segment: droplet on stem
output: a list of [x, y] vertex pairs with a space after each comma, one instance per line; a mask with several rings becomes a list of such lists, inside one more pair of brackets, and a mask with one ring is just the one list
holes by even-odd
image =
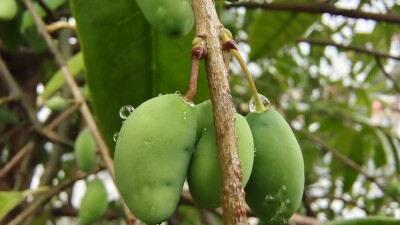
[[119, 114], [122, 119], [126, 119], [134, 110], [134, 107], [130, 105], [125, 105], [123, 106], [122, 106], [119, 112]]
[[[257, 110], [256, 104], [256, 100], [253, 95], [250, 100], [249, 105], [250, 112], [256, 112]], [[262, 103], [267, 110], [270, 106], [270, 101], [264, 96], [258, 93], [258, 95]]]

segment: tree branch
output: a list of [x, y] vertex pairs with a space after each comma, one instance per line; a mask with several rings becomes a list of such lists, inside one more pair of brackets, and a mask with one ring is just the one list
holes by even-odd
[[[100, 150], [102, 157], [105, 162], [107, 169], [113, 179], [115, 184], [114, 164], [109, 152], [108, 148], [100, 133], [96, 123], [85, 100], [80, 91], [78, 86], [75, 81], [65, 61], [56, 46], [47, 30], [44, 22], [38, 14], [35, 9], [33, 5], [31, 0], [23, 0], [28, 10], [32, 15], [36, 25], [38, 32], [44, 39], [49, 49], [54, 56], [57, 63], [59, 64], [61, 72], [62, 72], [73, 95], [77, 102], [81, 104], [80, 109], [81, 113], [93, 135], [94, 138]], [[134, 217], [125, 204], [123, 204], [125, 213], [127, 218], [127, 223], [132, 224], [134, 220]]]
[[227, 4], [224, 8], [233, 8], [244, 7], [247, 9], [259, 9], [275, 11], [283, 11], [304, 12], [316, 14], [328, 13], [334, 15], [339, 15], [352, 18], [369, 19], [378, 21], [382, 22], [393, 23], [400, 23], [400, 15], [388, 12], [384, 14], [380, 13], [373, 13], [365, 12], [360, 10], [344, 9], [335, 7], [335, 6], [324, 3], [296, 3], [292, 2], [268, 3], [244, 2], [239, 3]]
[[192, 0], [192, 6], [195, 16], [196, 32], [196, 36], [204, 40], [207, 54], [205, 58], [208, 82], [211, 93], [211, 101], [213, 106], [214, 122], [216, 129], [217, 137], [218, 155], [220, 164], [222, 181], [222, 194], [223, 214], [224, 224], [248, 224], [247, 220], [244, 197], [244, 191], [242, 185], [241, 165], [238, 157], [236, 132], [232, 98], [229, 86], [229, 73], [225, 65], [220, 37], [225, 31], [223, 26], [219, 21], [215, 8], [214, 1], [210, 0]]
[[398, 93], [400, 93], [400, 88], [397, 83], [395, 79], [386, 71], [382, 63], [380, 58], [377, 56], [375, 57], [377, 64], [381, 70], [384, 76], [392, 83], [393, 87], [396, 91]]
[[356, 46], [352, 46], [335, 43], [326, 41], [316, 40], [305, 39], [301, 39], [296, 42], [303, 42], [308, 43], [313, 45], [326, 46], [334, 46], [338, 48], [348, 50], [352, 50], [357, 52], [364, 53], [377, 57], [387, 58], [391, 58], [400, 61], [400, 56], [397, 56], [391, 55], [387, 53], [379, 51], [371, 50], [364, 48]]

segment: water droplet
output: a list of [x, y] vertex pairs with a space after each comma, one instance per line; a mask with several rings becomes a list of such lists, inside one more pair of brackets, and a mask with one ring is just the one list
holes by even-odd
[[181, 94], [180, 91], [176, 91], [175, 93], [176, 95], [180, 95]]
[[159, 92], [158, 96], [162, 96], [164, 94], [160, 93]]
[[206, 131], [207, 129], [208, 128], [203, 128], [203, 131]]
[[147, 143], [151, 143], [152, 142], [152, 138], [150, 137], [148, 137], [146, 141]]
[[183, 117], [184, 120], [188, 119], [186, 118], [188, 117]]
[[182, 113], [185, 115], [188, 113], [186, 111]]
[[286, 191], [286, 186], [285, 184], [282, 188], [283, 191]]
[[115, 142], [116, 142], [118, 138], [119, 132], [115, 132], [113, 136], [114, 143]]
[[122, 107], [121, 108], [119, 112], [119, 114], [122, 119], [126, 119], [134, 110], [134, 107], [130, 105], [125, 105]]
[[273, 203], [275, 199], [274, 198], [273, 196], [269, 195], [268, 194], [265, 198], [266, 203]]
[[[270, 103], [268, 99], [264, 96], [260, 94], [258, 94], [259, 97], [263, 105], [268, 109], [270, 107]], [[256, 105], [254, 96], [252, 96], [250, 100], [249, 105], [250, 112], [256, 112]]]

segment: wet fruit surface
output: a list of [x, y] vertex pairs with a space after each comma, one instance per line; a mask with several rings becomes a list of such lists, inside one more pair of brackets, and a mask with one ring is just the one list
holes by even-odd
[[194, 107], [185, 102], [176, 93], [157, 97], [147, 101], [135, 109], [125, 121], [119, 133], [116, 145], [115, 159], [115, 172], [117, 185], [124, 200], [134, 215], [144, 222], [151, 224], [159, 223], [169, 218], [176, 208], [187, 172], [195, 141], [196, 131], [196, 116]]
[[249, 113], [246, 117], [251, 129], [254, 138], [255, 154], [253, 169], [250, 179], [245, 189], [246, 193], [246, 201], [254, 213], [255, 213], [263, 220], [271, 224], [283, 224], [295, 212], [299, 205], [302, 198], [304, 183], [304, 167], [302, 153], [295, 137], [290, 127], [281, 115], [275, 110], [271, 108], [267, 111], [262, 113]]

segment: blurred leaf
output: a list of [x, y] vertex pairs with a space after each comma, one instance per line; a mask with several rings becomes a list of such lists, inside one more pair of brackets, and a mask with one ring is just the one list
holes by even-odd
[[364, 218], [351, 219], [347, 220], [328, 221], [330, 222], [323, 223], [320, 225], [396, 225], [400, 224], [400, 220], [398, 220], [394, 218], [378, 216], [368, 216]]
[[5, 108], [0, 106], [0, 122], [6, 124], [14, 124], [18, 123], [18, 117], [11, 111]]
[[[191, 62], [190, 51], [192, 46], [193, 32], [181, 39], [173, 39], [158, 33], [152, 29], [143, 16], [134, 1], [126, 0], [115, 1], [109, 0], [72, 0], [72, 8], [78, 27], [78, 34], [83, 51], [86, 68], [86, 73], [94, 110], [99, 126], [106, 141], [112, 152], [114, 148], [113, 134], [120, 129], [122, 120], [118, 116], [119, 109], [124, 105], [131, 105], [135, 107], [152, 97], [156, 96], [160, 93], [164, 94], [179, 91], [183, 93], [187, 91], [190, 75]], [[204, 66], [201, 67], [199, 74], [199, 83], [195, 100], [199, 102], [209, 97]]]
[[[45, 100], [52, 96], [55, 92], [65, 84], [65, 80], [64, 76], [61, 71], [62, 70], [59, 70], [53, 74], [50, 80], [46, 83], [44, 91], [42, 95], [43, 99]], [[70, 70], [72, 75], [75, 76], [79, 73], [84, 69], [83, 55], [82, 52], [78, 52], [68, 60], [67, 65]]]
[[[26, 10], [22, 15], [22, 20], [20, 30], [24, 33], [26, 29], [34, 25], [35, 24], [32, 16], [28, 10]], [[61, 6], [65, 3], [65, 0], [42, 0], [45, 5], [51, 10], [54, 10]], [[34, 6], [39, 15], [43, 18], [47, 15], [46, 11], [36, 2], [33, 2]]]
[[18, 205], [28, 196], [32, 194], [48, 190], [48, 187], [43, 187], [40, 189], [33, 190], [17, 191], [0, 191], [0, 220], [2, 220], [7, 214], [9, 212]]
[[280, 49], [287, 44], [293, 44], [297, 39], [301, 37], [313, 22], [320, 18], [320, 16], [302, 13], [280, 12], [264, 11], [258, 14], [249, 29], [249, 42], [251, 49], [250, 58], [253, 60], [264, 56], [271, 57], [275, 56], [279, 49]]

